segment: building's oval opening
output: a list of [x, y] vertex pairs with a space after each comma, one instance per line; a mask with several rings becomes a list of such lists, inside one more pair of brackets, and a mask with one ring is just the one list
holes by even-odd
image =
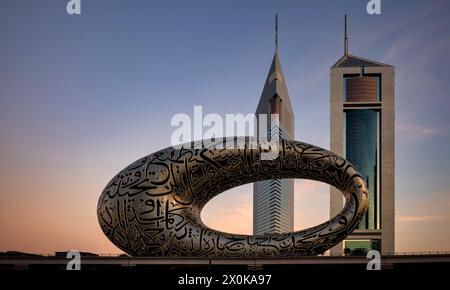
[[[216, 196], [206, 204], [201, 213], [201, 220], [209, 227], [219, 231], [238, 234], [253, 235], [253, 184], [248, 184], [233, 188]], [[294, 184], [294, 231], [305, 229], [319, 224], [330, 219], [330, 187], [327, 183], [304, 179], [295, 179]]]

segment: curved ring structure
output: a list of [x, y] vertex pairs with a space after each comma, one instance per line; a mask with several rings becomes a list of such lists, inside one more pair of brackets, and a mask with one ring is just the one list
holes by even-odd
[[[100, 196], [97, 209], [100, 226], [108, 238], [118, 247], [132, 256], [156, 256], [235, 257], [300, 256], [321, 254], [344, 239], [354, 229], [367, 209], [368, 203], [368, 191], [364, 180], [349, 162], [333, 153], [315, 146], [291, 140], [281, 140], [278, 158], [271, 160], [261, 160], [261, 153], [266, 151], [259, 146], [253, 147], [251, 138], [224, 138], [199, 149], [193, 149], [192, 143], [161, 150], [138, 160], [119, 172], [108, 184]], [[345, 198], [345, 205], [342, 211], [329, 221], [307, 229], [289, 233], [256, 235], [252, 236], [220, 232], [204, 225], [200, 217], [201, 210], [213, 197], [227, 190], [240, 185], [268, 179], [281, 179], [294, 178], [317, 180], [334, 186], [342, 192]], [[239, 150], [220, 146], [230, 142], [237, 142]]]

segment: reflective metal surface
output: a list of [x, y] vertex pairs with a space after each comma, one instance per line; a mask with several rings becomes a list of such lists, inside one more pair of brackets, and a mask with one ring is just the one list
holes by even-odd
[[[228, 138], [246, 146], [241, 149], [216, 149], [226, 139], [220, 139], [202, 149], [192, 149], [190, 144], [177, 148], [170, 147], [159, 151], [138, 160], [119, 172], [108, 184], [101, 195], [98, 204], [98, 217], [101, 228], [106, 235], [114, 244], [127, 253], [134, 256], [161, 256], [236, 257], [299, 256], [320, 254], [341, 241], [353, 230], [367, 209], [368, 191], [364, 181], [354, 167], [344, 159], [331, 152], [312, 145], [290, 140], [282, 140], [278, 157], [273, 160], [261, 160], [261, 148], [249, 149], [249, 138]], [[227, 190], [240, 185], [257, 181], [282, 178], [310, 179], [327, 183], [339, 189], [345, 197], [345, 206], [339, 214], [330, 220], [314, 227], [290, 233], [257, 235], [251, 236], [220, 232], [203, 225], [200, 216], [201, 210], [210, 199]]]

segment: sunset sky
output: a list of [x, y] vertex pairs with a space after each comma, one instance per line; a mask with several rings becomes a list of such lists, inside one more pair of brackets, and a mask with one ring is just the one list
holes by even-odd
[[[137, 159], [170, 145], [172, 116], [178, 112], [193, 116], [193, 105], [202, 105], [204, 114], [254, 113], [274, 52], [274, 14], [279, 13], [280, 58], [296, 117], [296, 139], [329, 149], [329, 70], [331, 65], [343, 55], [343, 14], [348, 13], [349, 21], [350, 53], [394, 65], [396, 72], [396, 252], [450, 250], [450, 38], [450, 1], [382, 1], [382, 15], [366, 14], [366, 0], [330, 1], [165, 1], [82, 0], [82, 15], [67, 15], [65, 0], [32, 1], [18, 0], [1, 0], [0, 7], [0, 251], [11, 250], [44, 253], [74, 249], [98, 253], [121, 253], [100, 230], [96, 214], [97, 201], [105, 185], [117, 172]], [[203, 220], [210, 227], [224, 231], [252, 234], [252, 185], [245, 185], [226, 192], [211, 200], [202, 213]], [[295, 180], [295, 230], [329, 220], [329, 186], [318, 182]]]

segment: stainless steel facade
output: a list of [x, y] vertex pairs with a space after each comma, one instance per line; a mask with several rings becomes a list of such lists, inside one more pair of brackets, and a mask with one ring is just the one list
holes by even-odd
[[[106, 236], [118, 247], [132, 256], [197, 257], [285, 257], [308, 256], [320, 254], [341, 241], [353, 230], [367, 210], [368, 191], [364, 180], [351, 164], [336, 154], [315, 146], [292, 140], [281, 139], [281, 152], [275, 160], [262, 160], [263, 147], [248, 138], [219, 138], [214, 142], [209, 141], [199, 150], [191, 143], [164, 149], [137, 160], [118, 173], [106, 186], [99, 199], [97, 212], [100, 225]], [[332, 185], [339, 189], [345, 198], [345, 206], [336, 216], [325, 222], [316, 226], [296, 232], [263, 234], [250, 236], [221, 232], [205, 226], [201, 219], [201, 210], [213, 197], [239, 185], [269, 179], [282, 179], [295, 178], [311, 179]], [[237, 148], [226, 146], [233, 140], [243, 145]]]

